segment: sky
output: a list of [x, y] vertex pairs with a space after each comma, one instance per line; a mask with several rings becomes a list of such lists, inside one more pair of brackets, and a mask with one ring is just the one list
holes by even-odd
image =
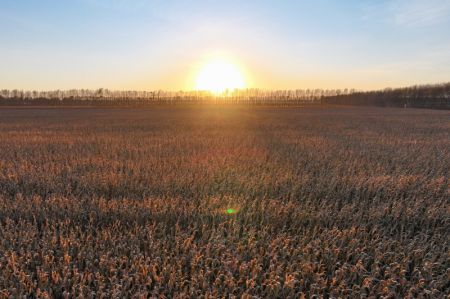
[[450, 81], [450, 0], [345, 0], [317, 0], [313, 1], [291, 0], [229, 0], [225, 1], [143, 0], [0, 0], [0, 89], [47, 90], [81, 88], [107, 88], [115, 90], [191, 90], [195, 88], [195, 77], [204, 64], [219, 57], [236, 65], [245, 78], [247, 87], [269, 89], [324, 88], [355, 88], [361, 90], [444, 82]]

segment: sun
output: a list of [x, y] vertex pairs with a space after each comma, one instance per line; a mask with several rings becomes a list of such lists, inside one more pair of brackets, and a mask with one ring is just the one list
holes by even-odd
[[222, 60], [214, 60], [207, 63], [202, 67], [197, 75], [196, 80], [196, 89], [201, 90], [208, 91], [216, 93], [220, 93], [228, 90], [241, 89], [245, 87], [245, 83], [244, 76], [236, 65], [228, 61]]

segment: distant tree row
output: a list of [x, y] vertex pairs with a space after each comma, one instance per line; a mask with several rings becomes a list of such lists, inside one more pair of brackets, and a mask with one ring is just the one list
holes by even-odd
[[0, 105], [115, 105], [136, 105], [178, 103], [231, 103], [254, 104], [284, 104], [288, 105], [295, 104], [313, 103], [320, 104], [321, 98], [353, 93], [355, 91], [346, 89], [342, 90], [305, 89], [291, 90], [277, 90], [243, 89], [228, 90], [218, 94], [207, 91], [123, 91], [115, 91], [101, 88], [96, 90], [81, 89], [46, 91], [38, 91], [4, 90], [0, 91]]
[[371, 106], [406, 107], [445, 109], [450, 109], [450, 83], [415, 86], [394, 89], [388, 88], [383, 90], [362, 92], [351, 89], [334, 89], [330, 90], [318, 89], [274, 90], [250, 89], [230, 90], [217, 94], [207, 91], [114, 91], [101, 88], [96, 90], [82, 89], [43, 91], [0, 90], [0, 105], [82, 105], [105, 106], [142, 106], [156, 104], [201, 103], [236, 103], [254, 105], [285, 105], [308, 104], [357, 105]]
[[426, 85], [414, 86], [394, 89], [388, 88], [383, 90], [363, 92], [356, 92], [325, 97], [321, 99], [321, 102], [325, 104], [352, 105], [382, 106], [387, 107], [407, 107], [422, 108], [445, 109], [450, 109], [450, 83], [442, 83], [444, 84]]

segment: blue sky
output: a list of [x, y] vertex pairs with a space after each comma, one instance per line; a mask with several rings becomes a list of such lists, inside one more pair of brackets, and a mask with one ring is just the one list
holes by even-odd
[[450, 0], [334, 1], [329, 0], [307, 1], [243, 1], [97, 0], [49, 1], [1, 0], [0, 8], [0, 88], [39, 89], [99, 88], [152, 90], [157, 89], [191, 89], [196, 71], [202, 63], [217, 55], [226, 57], [244, 69], [249, 87], [272, 88], [349, 88], [366, 89], [401, 86], [415, 84], [450, 81]]

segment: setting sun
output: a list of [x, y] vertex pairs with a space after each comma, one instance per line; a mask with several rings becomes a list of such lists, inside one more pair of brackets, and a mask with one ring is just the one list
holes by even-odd
[[224, 60], [214, 60], [204, 65], [200, 70], [196, 78], [196, 90], [204, 90], [214, 92], [222, 92], [226, 90], [231, 90], [243, 88], [245, 87], [245, 82], [244, 77], [238, 67], [232, 63]]

